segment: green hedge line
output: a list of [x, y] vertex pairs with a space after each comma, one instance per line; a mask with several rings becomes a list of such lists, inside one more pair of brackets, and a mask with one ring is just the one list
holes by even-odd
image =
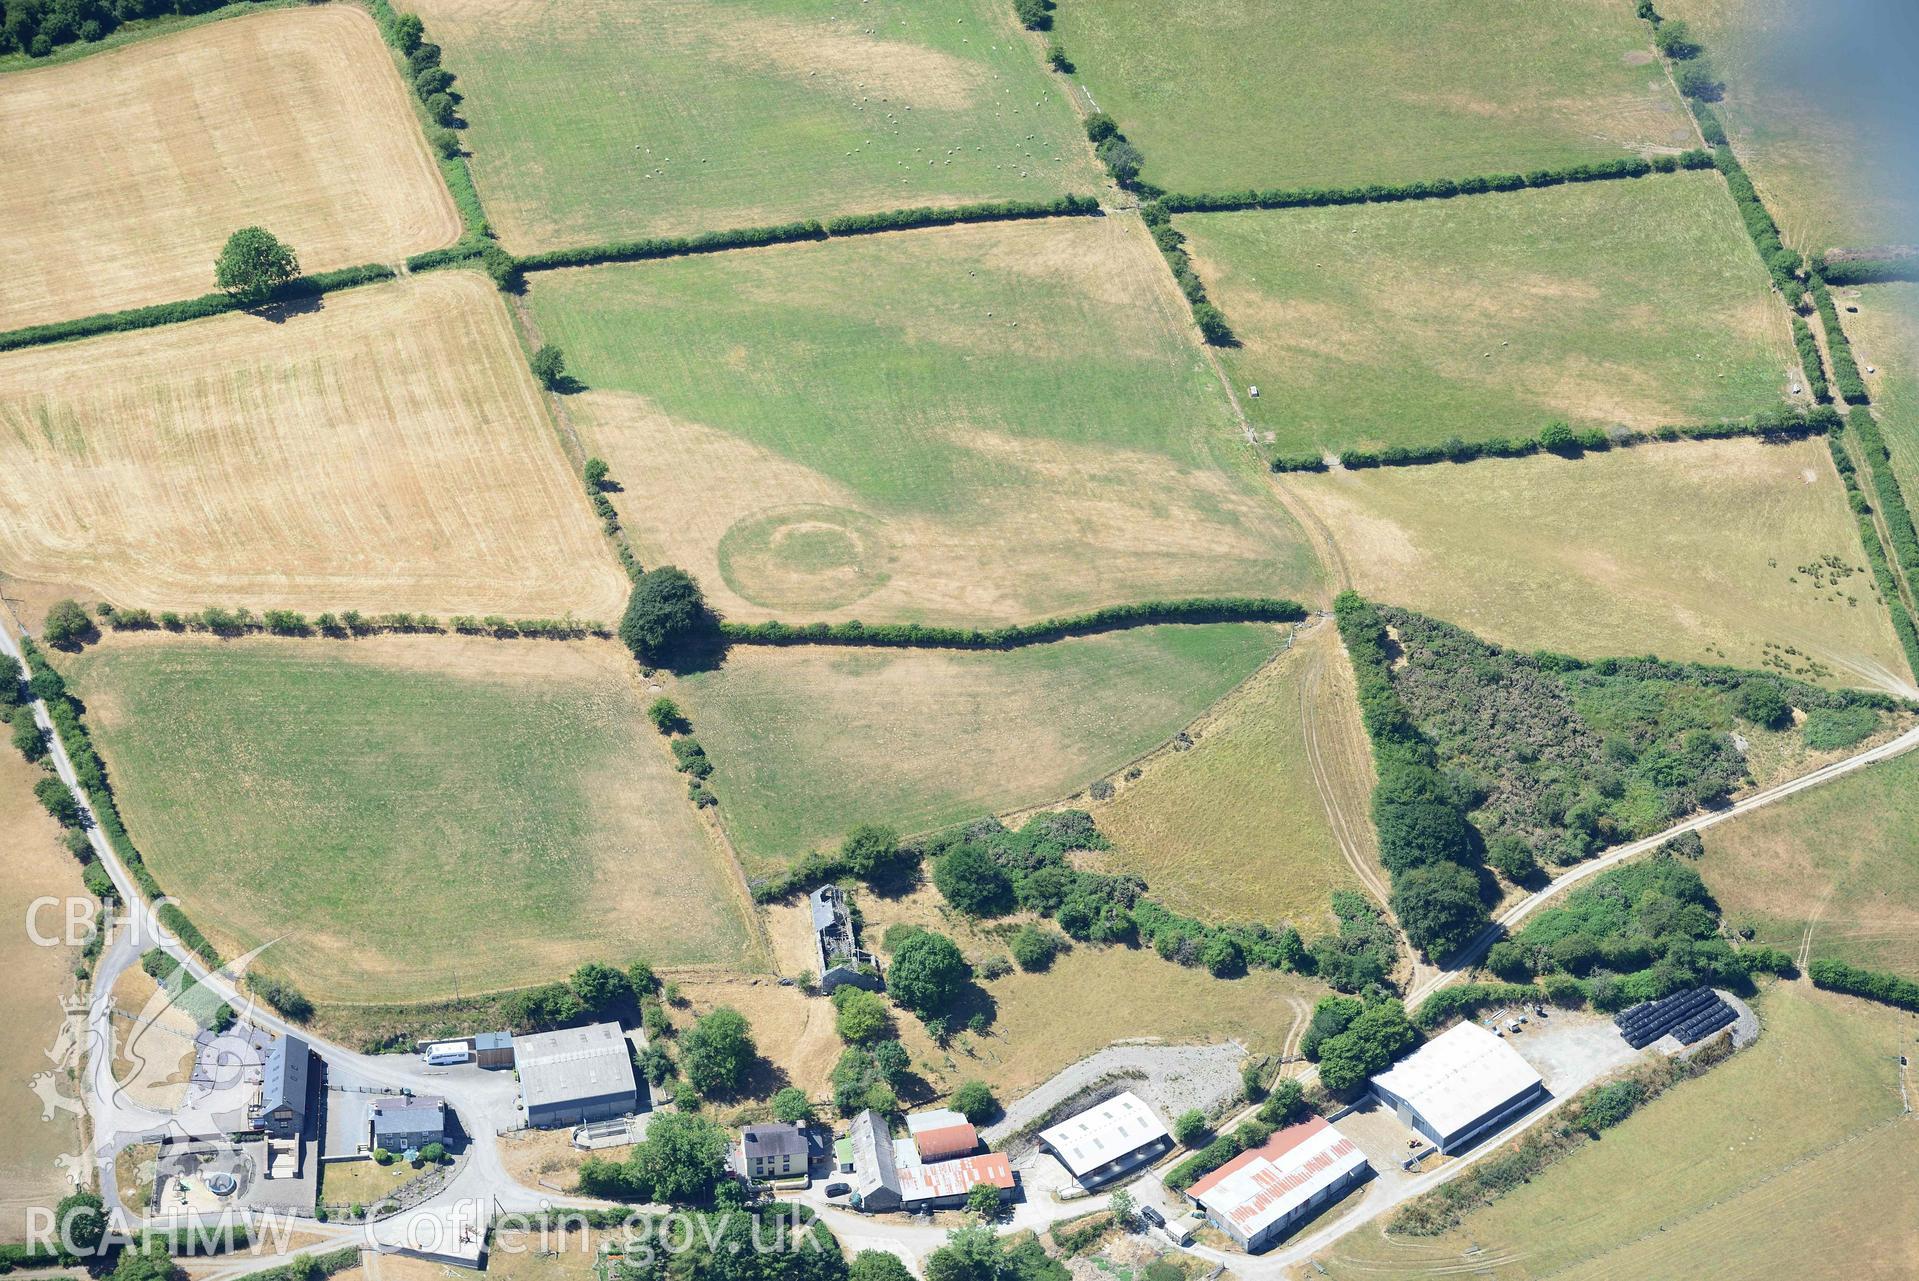
[[48, 1268], [58, 1266], [63, 1262], [58, 1248], [52, 1245], [40, 1246], [6, 1243], [0, 1245], [0, 1273], [10, 1272], [18, 1268]]
[[1862, 405], [1868, 403], [1870, 399], [1826, 282], [1817, 271], [1809, 273], [1807, 285], [1825, 330], [1834, 383], [1840, 395], [1851, 404]]
[[[1551, 425], [1536, 436], [1513, 438], [1498, 437], [1470, 442], [1455, 437], [1432, 446], [1394, 446], [1379, 450], [1348, 449], [1339, 454], [1340, 464], [1348, 469], [1469, 462], [1485, 458], [1511, 458], [1549, 452], [1567, 457], [1654, 442], [1720, 439], [1751, 436], [1782, 439], [1830, 433], [1842, 424], [1838, 412], [1827, 405], [1806, 412], [1783, 407], [1743, 419], [1684, 425], [1668, 425], [1642, 432], [1637, 431], [1611, 435], [1597, 428], [1573, 431], [1560, 424]], [[1275, 457], [1269, 466], [1276, 472], [1327, 470], [1324, 456], [1301, 454]]]
[[540, 270], [664, 258], [827, 238], [825, 226], [814, 219], [775, 226], [734, 229], [677, 237], [658, 237], [547, 251], [517, 259], [521, 270]]
[[[0, 351], [70, 341], [112, 332], [139, 330], [204, 318], [243, 309], [240, 303], [224, 292], [215, 292], [192, 299], [153, 305], [0, 332]], [[382, 265], [371, 264], [301, 277], [274, 292], [268, 305], [310, 299], [332, 291], [394, 278], [393, 269]]]
[[1072, 216], [1091, 216], [1099, 213], [1099, 202], [1091, 196], [1066, 195], [1050, 201], [1009, 201], [980, 203], [939, 208], [925, 207], [834, 217], [823, 222], [826, 232], [832, 236], [851, 236], [898, 230], [970, 223]]
[[1742, 222], [1773, 282], [1792, 306], [1798, 307], [1806, 290], [1797, 276], [1803, 265], [1800, 255], [1785, 246], [1777, 226], [1761, 200], [1753, 184], [1729, 145], [1721, 144], [1713, 149], [1713, 161], [1724, 177], [1738, 209]]
[[1893, 257], [1855, 257], [1842, 259], [1820, 258], [1813, 263], [1819, 274], [1828, 285], [1856, 285], [1908, 281], [1919, 281], [1919, 254]]
[[1206, 193], [1167, 193], [1158, 202], [1174, 213], [1210, 212], [1411, 201], [1519, 190], [1715, 167], [1711, 153], [1694, 149], [1675, 156], [1659, 156], [1651, 159], [1631, 158], [1519, 173], [1480, 175], [1457, 179], [1444, 178], [1396, 185], [1374, 184], [1360, 187], [1277, 189]]
[[1821, 354], [1813, 334], [1802, 316], [1796, 311], [1790, 311], [1789, 316], [1795, 347], [1807, 384], [1807, 390], [1814, 400], [1823, 404], [1831, 400], [1830, 391]]
[[931, 626], [917, 623], [868, 625], [855, 621], [833, 624], [794, 625], [776, 621], [753, 623], [721, 622], [720, 633], [728, 643], [764, 645], [843, 645], [921, 648], [1007, 649], [1120, 629], [1170, 623], [1283, 622], [1304, 620], [1308, 610], [1298, 602], [1277, 598], [1244, 597], [1154, 601], [1112, 607], [1032, 624], [985, 629]]
[[1861, 997], [1912, 1010], [1919, 1010], [1919, 983], [1890, 973], [1860, 969], [1836, 960], [1822, 959], [1812, 961], [1807, 969], [1812, 981], [1818, 987]]
[[1888, 449], [1872, 411], [1860, 405], [1849, 411], [1846, 424], [1858, 441], [1871, 473], [1878, 506], [1891, 540], [1891, 552], [1910, 582], [1919, 583], [1919, 536], [1899, 482], [1893, 470]]
[[1897, 638], [1913, 672], [1919, 675], [1919, 630], [1899, 593], [1887, 552], [1869, 515], [1870, 505], [1859, 487], [1851, 459], [1836, 436], [1827, 436], [1829, 448], [1835, 466], [1847, 491], [1849, 502], [1856, 513], [1861, 543], [1879, 593], [1885, 604]]

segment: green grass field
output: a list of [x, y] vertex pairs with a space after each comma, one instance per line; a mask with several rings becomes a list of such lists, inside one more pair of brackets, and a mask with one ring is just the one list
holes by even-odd
[[1310, 935], [1331, 928], [1330, 893], [1338, 889], [1367, 889], [1346, 860], [1315, 776], [1322, 771], [1363, 859], [1377, 861], [1366, 804], [1374, 781], [1348, 666], [1333, 628], [1322, 625], [1301, 634], [1293, 650], [1268, 666], [1214, 709], [1195, 733], [1190, 750], [1164, 752], [1145, 764], [1139, 780], [1119, 778], [1112, 800], [1087, 805], [1114, 848], [1098, 860], [1109, 869], [1139, 875], [1170, 909], [1202, 919], [1294, 924]]
[[[1806, 252], [1911, 242], [1916, 233], [1909, 186], [1912, 171], [1907, 124], [1894, 112], [1845, 110], [1837, 96], [1820, 88], [1815, 56], [1808, 53], [1834, 35], [1827, 10], [1786, 0], [1667, 0], [1658, 7], [1665, 16], [1686, 21], [1705, 48], [1725, 87], [1725, 98], [1716, 107], [1736, 150], [1790, 244]], [[1862, 39], [1857, 31], [1837, 43]], [[1869, 11], [1861, 9], [1856, 18], [1867, 21]]]
[[[1503, 645], [1597, 657], [1640, 654], [1758, 668], [1787, 646], [1797, 674], [1815, 658], [1834, 672], [1827, 684], [1904, 688], [1912, 679], [1866, 568], [1857, 528], [1823, 440], [1776, 445], [1738, 440], [1643, 445], [1571, 461], [1548, 457], [1291, 476], [1282, 479], [1327, 525], [1357, 589], [1373, 599], [1418, 610]], [[1839, 578], [1800, 571], [1832, 555], [1852, 571]]]
[[1381, 1281], [1453, 1273], [1521, 1281], [1549, 1277], [1580, 1281], [1683, 1277], [1730, 1281], [1763, 1277], [1843, 1275], [1885, 1281], [1912, 1276], [1919, 1258], [1909, 1210], [1919, 1196], [1919, 1164], [1910, 1159], [1916, 1124], [1902, 1109], [1898, 1055], [1912, 1052], [1914, 1017], [1854, 999], [1817, 993], [1804, 984], [1773, 985], [1755, 1004], [1765, 1028], [1757, 1043], [1698, 1079], [1679, 1084], [1646, 1109], [1437, 1238], [1389, 1237], [1373, 1225], [1353, 1233], [1320, 1258], [1330, 1278]]
[[1700, 869], [1731, 922], [1754, 927], [1759, 941], [1797, 953], [1811, 929], [1811, 954], [1919, 978], [1919, 758], [1909, 754], [1797, 796], [1788, 801], [1711, 829], [1706, 835], [1707, 855]]
[[[1895, 471], [1909, 502], [1919, 501], [1919, 283], [1897, 282], [1837, 290], [1842, 309], [1841, 319], [1870, 392]], [[1859, 307], [1855, 314], [1842, 311], [1847, 305]], [[1865, 374], [1868, 367], [1876, 368], [1877, 374]]]
[[1281, 6], [1249, 0], [1059, 0], [1055, 28], [1088, 92], [1146, 154], [1143, 180], [1176, 191], [1366, 184], [1532, 169], [1692, 145], [1690, 126], [1629, 5], [1609, 0], [1566, 0], [1544, 7], [1513, 0], [1458, 0], [1442, 6], [1390, 0], [1301, 0]]
[[1245, 407], [1256, 425], [1274, 433], [1281, 453], [1534, 434], [1556, 418], [1580, 426], [1649, 426], [1747, 414], [1779, 404], [1793, 360], [1785, 315], [1717, 174], [1684, 173], [1439, 201], [1186, 216], [1179, 219], [1210, 290], [1244, 346], [1222, 353], [1236, 384], [1262, 389]]
[[776, 869], [808, 849], [832, 843], [856, 823], [877, 822], [910, 833], [1048, 801], [1087, 784], [1171, 736], [1259, 667], [1283, 643], [1280, 629], [1257, 625], [1153, 627], [1001, 652], [735, 648], [721, 669], [684, 678], [674, 690], [716, 769], [712, 781], [726, 825], [751, 876]]
[[606, 459], [626, 492], [612, 495], [643, 563], [677, 563], [701, 579], [711, 600], [733, 617], [1008, 622], [1143, 598], [1250, 592], [1307, 598], [1320, 592], [1319, 572], [1300, 530], [1282, 511], [1189, 332], [1191, 321], [1143, 227], [1128, 215], [947, 229], [544, 274], [531, 283], [531, 308], [545, 338], [566, 350], [570, 370], [592, 390], [565, 399], [590, 451]]
[[110, 642], [64, 664], [85, 701], [130, 830], [157, 877], [228, 956], [277, 938], [263, 965], [294, 977], [316, 1000], [401, 1001], [516, 987], [561, 975], [583, 960], [751, 964], [738, 896], [646, 721], [625, 655], [609, 645], [506, 644], [441, 636], [364, 641]]
[[1099, 177], [1061, 83], [1043, 69], [1038, 50], [1019, 30], [1003, 0], [422, 0], [415, 6], [458, 79], [478, 186], [505, 244], [516, 251], [904, 207], [997, 199], [1034, 199], [1093, 189]]

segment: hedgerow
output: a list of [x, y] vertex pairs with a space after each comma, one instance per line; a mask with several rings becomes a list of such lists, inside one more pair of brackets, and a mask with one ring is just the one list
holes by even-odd
[[852, 236], [897, 230], [982, 222], [1073, 216], [1091, 216], [1099, 213], [1099, 202], [1091, 196], [1065, 195], [1052, 200], [988, 202], [945, 207], [924, 207], [835, 217], [826, 220], [823, 227], [830, 236]]
[[1738, 209], [1743, 224], [1771, 278], [1791, 306], [1798, 307], [1804, 296], [1805, 288], [1798, 275], [1803, 263], [1799, 255], [1785, 246], [1777, 226], [1758, 195], [1756, 189], [1729, 145], [1721, 144], [1713, 149], [1713, 161], [1724, 177]]
[[1300, 603], [1282, 598], [1228, 597], [1146, 602], [1115, 606], [1037, 623], [988, 629], [945, 627], [915, 623], [866, 625], [858, 621], [796, 625], [775, 621], [756, 623], [721, 622], [720, 634], [728, 643], [759, 645], [842, 645], [921, 648], [1008, 649], [1126, 628], [1175, 623], [1283, 622], [1304, 620], [1308, 611]]
[[[190, 299], [129, 309], [0, 332], [0, 351], [70, 341], [106, 333], [139, 330], [204, 318], [246, 309], [228, 293], [217, 292]], [[394, 278], [394, 271], [384, 265], [371, 264], [301, 277], [275, 291], [265, 306], [313, 298], [329, 292]]]
[[34, 58], [44, 58], [63, 45], [98, 42], [125, 23], [177, 13], [192, 13], [226, 7], [251, 7], [247, 0], [230, 0], [226, 5], [214, 0], [60, 0], [7, 0], [0, 4], [0, 54], [21, 51]]
[[1857, 285], [1906, 281], [1919, 281], [1919, 254], [1892, 256], [1874, 256], [1869, 254], [1836, 258], [1829, 255], [1816, 259], [1813, 265], [1827, 285]]
[[1852, 461], [1844, 446], [1836, 436], [1827, 436], [1832, 459], [1846, 489], [1849, 502], [1856, 514], [1860, 539], [1880, 597], [1885, 604], [1897, 638], [1912, 670], [1919, 673], [1919, 631], [1899, 592], [1886, 549], [1870, 516], [1871, 506], [1859, 486]]
[[1219, 346], [1236, 345], [1236, 340], [1229, 325], [1216, 305], [1212, 303], [1185, 247], [1185, 236], [1172, 225], [1171, 213], [1162, 202], [1150, 201], [1141, 207], [1141, 214], [1157, 247], [1173, 273], [1176, 283], [1189, 304], [1196, 324], [1209, 344]]
[[1822, 959], [1812, 961], [1807, 968], [1814, 986], [1913, 1010], [1919, 1010], [1919, 983], [1890, 973], [1861, 969], [1836, 960]]
[[662, 258], [821, 239], [828, 236], [824, 225], [814, 219], [774, 226], [735, 229], [675, 237], [656, 237], [547, 251], [522, 257], [517, 260], [521, 270], [540, 270]]
[[1434, 179], [1401, 184], [1373, 184], [1361, 187], [1272, 189], [1206, 193], [1166, 193], [1157, 199], [1171, 213], [1210, 212], [1398, 202], [1512, 191], [1592, 181], [1642, 177], [1650, 174], [1713, 168], [1714, 160], [1708, 152], [1695, 149], [1673, 156], [1621, 159], [1527, 172]]
[[[1830, 406], [1818, 406], [1806, 412], [1783, 406], [1743, 418], [1696, 424], [1665, 425], [1646, 431], [1604, 431], [1597, 429], [1574, 431], [1553, 423], [1533, 437], [1496, 437], [1470, 442], [1454, 437], [1435, 445], [1391, 446], [1378, 450], [1346, 449], [1337, 456], [1341, 465], [1349, 469], [1469, 462], [1485, 458], [1515, 458], [1549, 451], [1567, 457], [1648, 443], [1749, 437], [1782, 440], [1826, 433], [1840, 426], [1841, 418]], [[1326, 471], [1328, 464], [1324, 456], [1303, 454], [1276, 456], [1269, 465], [1275, 472]]]
[[1892, 467], [1889, 452], [1873, 413], [1862, 405], [1850, 410], [1847, 417], [1847, 428], [1858, 441], [1871, 473], [1878, 507], [1890, 538], [1892, 555], [1904, 571], [1909, 581], [1919, 581], [1919, 539], [1899, 481]]
[[1862, 405], [1869, 402], [1869, 396], [1826, 282], [1815, 270], [1808, 275], [1808, 288], [1824, 326], [1833, 374], [1833, 382], [1840, 395], [1851, 404]]
[[1797, 311], [1792, 311], [1789, 316], [1796, 351], [1807, 382], [1807, 390], [1814, 400], [1824, 404], [1831, 398], [1820, 351], [1808, 325]]
[[1466, 1016], [1488, 1007], [1532, 1003], [1540, 1000], [1544, 994], [1539, 987], [1529, 983], [1482, 982], [1452, 985], [1438, 990], [1419, 1005], [1412, 1015], [1412, 1022], [1422, 1030], [1430, 1032], [1450, 1019]]

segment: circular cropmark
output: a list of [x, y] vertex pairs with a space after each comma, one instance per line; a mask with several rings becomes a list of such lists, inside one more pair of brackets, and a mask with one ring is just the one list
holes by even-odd
[[832, 609], [865, 598], [887, 581], [890, 550], [877, 520], [851, 509], [820, 505], [802, 505], [754, 515], [734, 523], [720, 539], [717, 554], [722, 578], [735, 593], [752, 603], [771, 609]]

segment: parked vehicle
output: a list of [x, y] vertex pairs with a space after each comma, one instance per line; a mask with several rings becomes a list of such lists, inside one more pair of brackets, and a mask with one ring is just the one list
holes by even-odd
[[1145, 1205], [1139, 1208], [1139, 1216], [1154, 1227], [1164, 1227], [1166, 1222], [1163, 1215], [1155, 1206]]
[[847, 1196], [850, 1192], [850, 1185], [843, 1182], [828, 1183], [824, 1190], [824, 1195], [829, 1199]]

